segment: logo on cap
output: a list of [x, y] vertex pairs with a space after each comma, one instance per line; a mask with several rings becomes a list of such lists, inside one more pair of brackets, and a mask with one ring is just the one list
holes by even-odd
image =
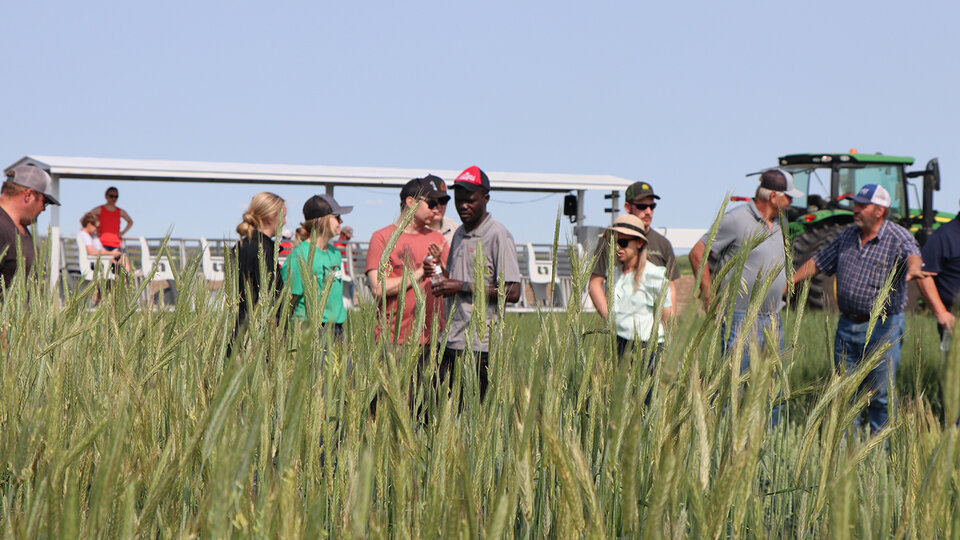
[[469, 171], [465, 171], [459, 175], [455, 181], [458, 182], [468, 182], [474, 184], [480, 184], [477, 178], [472, 172], [468, 170]]

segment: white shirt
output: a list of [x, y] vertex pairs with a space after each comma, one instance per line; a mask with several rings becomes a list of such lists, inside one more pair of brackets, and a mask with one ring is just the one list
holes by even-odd
[[92, 246], [96, 250], [103, 250], [104, 248], [100, 242], [98, 237], [95, 237], [83, 230], [78, 232], [77, 236], [81, 241], [84, 246]]

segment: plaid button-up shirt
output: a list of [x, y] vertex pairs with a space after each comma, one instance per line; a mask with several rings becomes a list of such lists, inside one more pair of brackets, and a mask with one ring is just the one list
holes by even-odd
[[859, 316], [869, 314], [884, 282], [893, 268], [897, 268], [887, 306], [886, 315], [899, 313], [904, 310], [907, 300], [905, 279], [906, 260], [909, 255], [920, 255], [918, 243], [908, 230], [892, 222], [885, 221], [874, 239], [861, 246], [859, 229], [855, 224], [848, 227], [829, 245], [813, 257], [819, 271], [828, 275], [836, 274], [838, 307], [842, 313]]

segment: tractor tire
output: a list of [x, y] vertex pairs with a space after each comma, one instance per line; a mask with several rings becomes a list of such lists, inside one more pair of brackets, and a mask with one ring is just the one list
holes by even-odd
[[[799, 268], [815, 254], [830, 244], [850, 223], [839, 223], [835, 222], [815, 227], [794, 238], [792, 245], [795, 268]], [[810, 289], [807, 301], [808, 307], [825, 310], [835, 311], [837, 307], [835, 277], [819, 274], [810, 280]]]

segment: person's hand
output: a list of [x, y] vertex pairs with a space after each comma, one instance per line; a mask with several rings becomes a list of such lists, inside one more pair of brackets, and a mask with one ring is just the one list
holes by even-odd
[[442, 251], [442, 246], [435, 243], [431, 243], [428, 247], [428, 253], [434, 257], [437, 261], [441, 261]]
[[940, 325], [944, 326], [947, 330], [951, 332], [956, 318], [950, 311], [944, 311], [936, 315], [937, 320]]
[[434, 270], [438, 267], [436, 258], [431, 255], [427, 255], [424, 259], [422, 263], [425, 276], [433, 276], [436, 270]]
[[432, 285], [432, 291], [435, 296], [445, 296], [443, 297], [454, 295], [460, 292], [462, 287], [462, 281], [449, 279], [445, 279], [438, 281]]
[[926, 272], [921, 269], [912, 269], [908, 267], [907, 269], [906, 278], [905, 278], [907, 282], [914, 280], [922, 279], [936, 275], [935, 273]]

